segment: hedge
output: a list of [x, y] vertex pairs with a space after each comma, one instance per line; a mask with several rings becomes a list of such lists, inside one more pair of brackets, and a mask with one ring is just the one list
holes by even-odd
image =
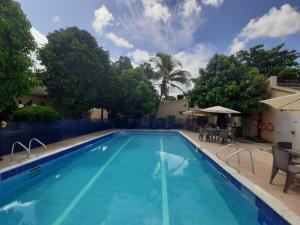
[[60, 118], [60, 114], [53, 108], [48, 106], [27, 106], [24, 108], [16, 110], [13, 114], [13, 121], [17, 121], [40, 122], [45, 122], [59, 119]]

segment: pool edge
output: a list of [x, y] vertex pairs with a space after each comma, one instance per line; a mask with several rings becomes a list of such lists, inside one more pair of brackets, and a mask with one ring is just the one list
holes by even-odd
[[[62, 153], [68, 154], [68, 150], [80, 147], [82, 145], [107, 137], [111, 136], [115, 133], [122, 131], [148, 131], [157, 132], [161, 131], [168, 132], [176, 132], [182, 136], [194, 146], [199, 151], [207, 157], [212, 161], [224, 171], [221, 171], [217, 168], [221, 173], [227, 173], [231, 176], [244, 187], [249, 190], [251, 195], [258, 198], [272, 210], [285, 220], [287, 222], [291, 224], [300, 224], [300, 217], [298, 216], [282, 202], [248, 179], [240, 174], [235, 170], [224, 162], [219, 159], [213, 154], [207, 150], [198, 143], [192, 139], [186, 134], [180, 130], [167, 130], [135, 129], [115, 129], [117, 130], [110, 131], [104, 134], [99, 135], [95, 137], [89, 138], [83, 141], [63, 147], [57, 149], [45, 154], [37, 156], [28, 160], [0, 169], [0, 185], [2, 181], [2, 177], [3, 173], [17, 169], [34, 163], [39, 160], [45, 159], [52, 156], [59, 155]], [[231, 183], [236, 186], [236, 184], [231, 179]], [[10, 178], [18, 174], [14, 174], [9, 176]], [[245, 195], [240, 188], [239, 190], [240, 192]]]
[[252, 192], [255, 196], [259, 198], [278, 214], [284, 219], [291, 224], [300, 224], [300, 217], [297, 215], [282, 202], [254, 183], [243, 176], [231, 167], [226, 164], [226, 163], [219, 159], [213, 154], [207, 150], [202, 146], [201, 146], [187, 135], [181, 131], [176, 130], [172, 130], [179, 133], [194, 145], [196, 146], [196, 148], [207, 156], [223, 169], [225, 171], [228, 173], [241, 184]]

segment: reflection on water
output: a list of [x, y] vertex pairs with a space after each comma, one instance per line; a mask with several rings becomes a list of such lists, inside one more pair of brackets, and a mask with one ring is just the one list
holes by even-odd
[[35, 215], [35, 211], [36, 201], [23, 202], [19, 201], [14, 201], [0, 208], [0, 212], [12, 213], [21, 214], [21, 219], [18, 224], [22, 225], [24, 224], [28, 224], [33, 225], [37, 224]]
[[[169, 153], [159, 151], [159, 152], [156, 153], [160, 155], [159, 156], [162, 162], [166, 163], [167, 168], [166, 166], [167, 171], [166, 171], [169, 176], [180, 176], [184, 175], [184, 171], [187, 167], [189, 164], [189, 160], [184, 158], [184, 157]], [[160, 163], [159, 161], [156, 165], [153, 175], [154, 176], [160, 174]]]
[[103, 152], [107, 150], [108, 150], [108, 146], [102, 145], [104, 146], [101, 145], [99, 146], [94, 148], [90, 150], [90, 152], [99, 151]]

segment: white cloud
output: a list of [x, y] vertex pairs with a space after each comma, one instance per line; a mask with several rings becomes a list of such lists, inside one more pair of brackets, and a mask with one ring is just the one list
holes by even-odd
[[132, 57], [133, 61], [133, 63], [138, 64], [140, 64], [144, 62], [149, 61], [149, 60], [151, 57], [151, 56], [148, 51], [137, 49], [136, 50], [128, 54], [129, 57]]
[[113, 42], [114, 42], [114, 44], [120, 47], [129, 48], [133, 48], [133, 45], [123, 38], [122, 38], [111, 32], [111, 33], [106, 34], [105, 37]]
[[52, 22], [55, 23], [59, 23], [60, 21], [60, 17], [59, 16], [55, 16], [52, 18]]
[[183, 17], [182, 3], [179, 5], [173, 8], [172, 15], [166, 23], [161, 22], [161, 23], [154, 22], [151, 18], [145, 16], [143, 12], [144, 6], [141, 4], [128, 3], [128, 11], [129, 13], [121, 15], [118, 22], [120, 22], [120, 26], [118, 26], [118, 33], [125, 37], [130, 37], [132, 42], [139, 46], [147, 45], [148, 49], [157, 49], [163, 52], [175, 52], [189, 47], [193, 44], [194, 40], [194, 35], [203, 21], [200, 17], [196, 16], [187, 17]]
[[[33, 36], [38, 48], [40, 48], [47, 44], [48, 42], [48, 41], [47, 37], [40, 32], [36, 29], [33, 26], [30, 31], [31, 31], [32, 36]], [[45, 68], [42, 64], [41, 66], [41, 61], [37, 59], [37, 54], [36, 52], [32, 52], [31, 55], [30, 55], [34, 63], [34, 67], [32, 69], [34, 72], [37, 69], [43, 69]]]
[[224, 1], [225, 0], [203, 0], [202, 3], [206, 5], [210, 5], [216, 7], [218, 7], [222, 5]]
[[233, 41], [232, 45], [230, 47], [230, 54], [234, 54], [240, 51], [245, 48], [246, 43], [245, 41], [241, 41], [237, 38], [236, 37]]
[[197, 44], [192, 47], [190, 51], [181, 51], [175, 54], [174, 53], [174, 58], [178, 60], [182, 63], [182, 69], [189, 71], [191, 73], [192, 77], [197, 77], [199, 74], [199, 70], [200, 68], [204, 68], [213, 54], [213, 48], [209, 46], [200, 43]]
[[183, 9], [183, 15], [186, 17], [193, 15], [194, 13], [197, 14], [201, 11], [201, 7], [197, 2], [196, 0], [184, 0]]
[[48, 43], [48, 41], [47, 37], [40, 32], [36, 29], [33, 26], [30, 31], [31, 31], [32, 36], [34, 37], [35, 41], [37, 44], [37, 45], [39, 48], [44, 46], [44, 45]]
[[261, 38], [265, 38], [267, 37], [272, 38], [283, 37], [300, 32], [300, 12], [297, 11], [288, 4], [284, 4], [278, 9], [275, 7], [271, 8], [268, 13], [259, 18], [255, 19], [251, 19], [248, 24], [244, 27], [237, 37], [234, 40], [230, 48], [230, 54], [236, 53], [238, 49], [239, 50], [243, 49], [248, 42], [254, 39]]
[[166, 23], [171, 16], [171, 12], [170, 14], [169, 9], [165, 4], [164, 6], [161, 0], [142, 0], [142, 1], [144, 8], [144, 15], [147, 17], [151, 18], [154, 22], [158, 22], [160, 21]]
[[102, 5], [99, 9], [95, 10], [94, 14], [95, 18], [93, 22], [93, 27], [96, 33], [102, 33], [104, 27], [105, 27], [112, 24], [109, 22], [113, 20], [113, 16], [105, 6], [106, 5]]

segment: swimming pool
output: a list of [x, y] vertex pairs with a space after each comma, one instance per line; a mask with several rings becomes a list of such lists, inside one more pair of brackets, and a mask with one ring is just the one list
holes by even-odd
[[5, 225], [16, 224], [56, 225], [79, 224], [103, 224], [153, 225], [160, 224], [164, 225], [223, 224], [233, 225], [238, 224], [248, 225], [263, 224], [288, 224], [287, 222], [241, 184], [220, 168], [202, 152], [198, 152], [196, 147], [178, 132], [117, 132], [46, 157], [1, 173], [0, 196], [0, 223]]

